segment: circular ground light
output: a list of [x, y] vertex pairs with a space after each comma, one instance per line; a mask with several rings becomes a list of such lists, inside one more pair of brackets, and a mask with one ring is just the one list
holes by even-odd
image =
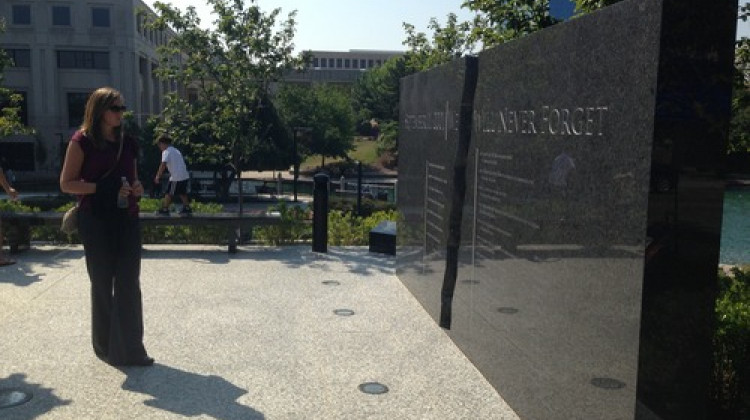
[[23, 391], [18, 389], [0, 389], [0, 409], [5, 408], [16, 406], [23, 404], [27, 402], [32, 398], [32, 394]]
[[323, 285], [334, 286], [340, 285], [340, 282], [333, 280], [327, 280], [322, 282]]
[[515, 308], [509, 307], [500, 307], [496, 310], [500, 313], [507, 314], [515, 314], [519, 312], [519, 310]]
[[341, 316], [350, 316], [354, 315], [354, 311], [349, 309], [337, 309], [333, 311], [334, 313], [335, 314]]
[[368, 394], [376, 395], [381, 394], [387, 393], [389, 391], [388, 387], [382, 384], [375, 382], [368, 382], [359, 385], [358, 387], [361, 392]]
[[599, 388], [610, 390], [615, 390], [624, 388], [626, 385], [625, 383], [616, 379], [603, 377], [593, 378], [590, 382], [593, 385]]

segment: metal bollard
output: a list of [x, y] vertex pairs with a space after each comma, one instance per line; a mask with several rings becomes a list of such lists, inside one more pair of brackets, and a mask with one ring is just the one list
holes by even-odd
[[326, 253], [327, 251], [327, 231], [329, 183], [329, 176], [323, 173], [319, 173], [313, 176], [314, 183], [313, 196], [313, 238], [312, 251]]

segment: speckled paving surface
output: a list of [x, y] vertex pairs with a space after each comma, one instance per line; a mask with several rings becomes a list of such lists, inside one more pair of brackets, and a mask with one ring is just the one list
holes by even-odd
[[[172, 418], [247, 419], [518, 419], [511, 409], [420, 306], [394, 274], [395, 258], [368, 252], [366, 248], [330, 248], [327, 254], [312, 253], [309, 247], [240, 247], [240, 253], [228, 255], [225, 247], [145, 245], [142, 270], [146, 347], [157, 363], [152, 367], [119, 369], [106, 365], [94, 356], [90, 344], [90, 318], [88, 281], [81, 247], [38, 246], [17, 256], [18, 265], [0, 268], [0, 391], [18, 389], [33, 397], [22, 405], [0, 409], [1, 419], [165, 419]], [[372, 382], [388, 386], [388, 393], [374, 395], [361, 392], [360, 385]], [[334, 310], [349, 309], [354, 315], [340, 316]]]

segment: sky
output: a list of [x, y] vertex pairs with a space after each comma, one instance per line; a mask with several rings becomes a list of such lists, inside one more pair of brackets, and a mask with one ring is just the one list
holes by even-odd
[[[470, 20], [473, 16], [472, 12], [460, 7], [462, 0], [256, 0], [263, 12], [268, 13], [275, 8], [281, 8], [281, 13], [277, 20], [284, 20], [289, 12], [297, 9], [296, 24], [297, 31], [294, 39], [295, 51], [311, 50], [347, 51], [355, 49], [402, 51], [406, 49], [402, 43], [407, 37], [401, 23], [406, 22], [414, 25], [417, 31], [432, 34], [427, 28], [430, 18], [435, 17], [442, 26], [446, 23], [447, 15], [452, 12], [458, 16], [459, 21]], [[208, 25], [215, 19], [204, 0], [160, 0], [184, 9], [191, 5], [195, 7], [204, 24]], [[738, 36], [750, 37], [750, 22], [738, 21]], [[156, 0], [144, 0], [148, 5], [153, 5]]]
[[[275, 8], [282, 8], [277, 21], [284, 20], [290, 11], [297, 10], [296, 23], [297, 30], [294, 41], [296, 51], [313, 50], [347, 51], [351, 49], [402, 51], [406, 49], [401, 43], [407, 38], [401, 22], [412, 23], [419, 32], [426, 32], [430, 17], [436, 17], [442, 26], [447, 21], [446, 16], [452, 12], [458, 15], [459, 21], [472, 19], [473, 15], [470, 11], [460, 8], [461, 0], [256, 0], [263, 12], [269, 13]], [[160, 0], [166, 3], [171, 3], [181, 9], [185, 9], [190, 5], [194, 6], [204, 24], [215, 20], [204, 0]], [[151, 6], [155, 0], [143, 0]]]

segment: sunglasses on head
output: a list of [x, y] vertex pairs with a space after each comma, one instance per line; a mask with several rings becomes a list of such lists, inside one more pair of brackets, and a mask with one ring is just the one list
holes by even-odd
[[119, 106], [117, 105], [113, 105], [108, 108], [110, 111], [117, 112], [123, 112], [127, 110], [127, 107], [123, 105]]

